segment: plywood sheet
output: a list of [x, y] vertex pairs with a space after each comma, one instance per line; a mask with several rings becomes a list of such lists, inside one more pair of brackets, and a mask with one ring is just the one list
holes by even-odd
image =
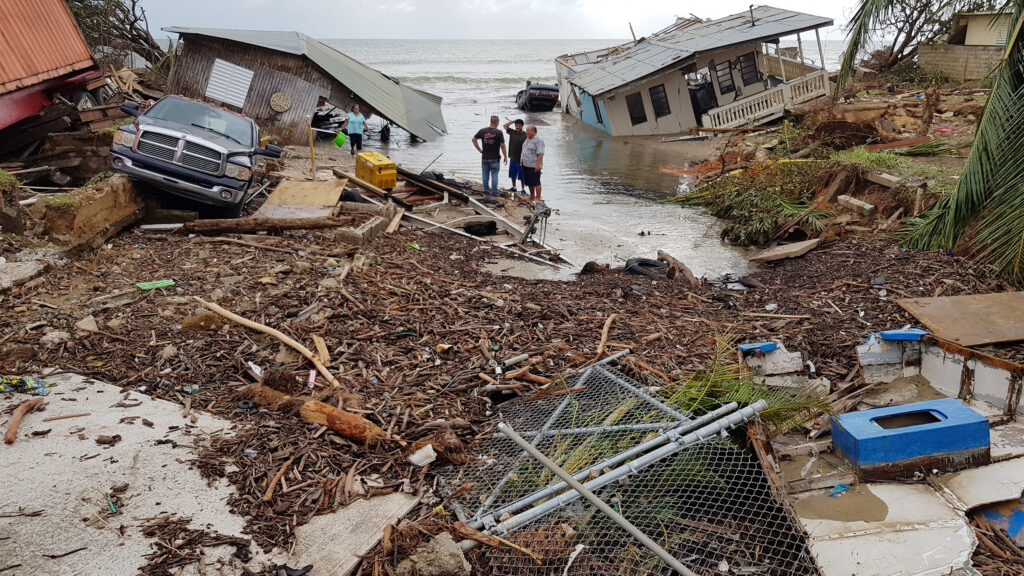
[[946, 297], [905, 299], [897, 301], [902, 307], [919, 320], [936, 336], [966, 346], [971, 346], [1024, 340], [1024, 292], [1001, 293]]
[[344, 190], [345, 181], [333, 178], [326, 180], [311, 181], [289, 180], [283, 180], [270, 195], [254, 216], [269, 218], [310, 218], [331, 216]]

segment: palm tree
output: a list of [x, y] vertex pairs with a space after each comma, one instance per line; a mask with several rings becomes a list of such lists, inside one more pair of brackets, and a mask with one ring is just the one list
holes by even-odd
[[[1008, 40], [1004, 57], [993, 73], [994, 85], [978, 124], [973, 145], [957, 187], [926, 213], [910, 221], [904, 231], [907, 246], [920, 249], [954, 250], [974, 257], [982, 264], [994, 266], [1005, 277], [1016, 284], [1024, 285], [1024, 38], [1021, 34], [1024, 0], [1007, 0], [999, 11], [1012, 14], [1016, 25]], [[850, 77], [858, 51], [866, 44], [875, 24], [888, 15], [894, 7], [894, 0], [862, 0], [851, 22], [849, 42], [836, 86], [836, 95]]]

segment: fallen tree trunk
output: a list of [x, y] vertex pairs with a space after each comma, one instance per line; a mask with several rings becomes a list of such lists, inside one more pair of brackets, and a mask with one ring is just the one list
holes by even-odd
[[307, 218], [270, 218], [258, 217], [254, 218], [199, 220], [184, 223], [180, 228], [181, 232], [199, 234], [248, 233], [264, 231], [287, 230], [305, 230], [346, 227], [352, 226], [354, 222], [351, 218], [325, 217]]
[[358, 414], [341, 410], [323, 402], [305, 398], [292, 396], [260, 384], [252, 384], [242, 389], [242, 393], [259, 406], [273, 410], [288, 410], [298, 406], [300, 416], [304, 422], [322, 425], [348, 439], [357, 442], [370, 445], [378, 443], [385, 438], [385, 433], [376, 425]]
[[664, 251], [659, 250], [657, 254], [657, 259], [668, 264], [670, 269], [670, 271], [675, 270], [683, 275], [684, 277], [693, 288], [699, 288], [701, 283], [687, 266]]

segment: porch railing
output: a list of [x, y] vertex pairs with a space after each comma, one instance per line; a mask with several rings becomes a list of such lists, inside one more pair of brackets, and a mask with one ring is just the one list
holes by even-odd
[[757, 123], [780, 117], [787, 108], [828, 94], [829, 84], [826, 71], [818, 71], [757, 94], [711, 110], [703, 115], [703, 128], [728, 128]]

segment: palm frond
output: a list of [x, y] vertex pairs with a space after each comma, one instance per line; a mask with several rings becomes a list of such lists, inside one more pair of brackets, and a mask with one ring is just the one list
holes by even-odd
[[858, 55], [868, 42], [878, 23], [884, 20], [896, 7], [896, 2], [892, 0], [862, 0], [848, 26], [848, 40], [841, 67], [834, 86], [833, 99], [838, 100], [840, 94], [851, 76], [857, 61]]
[[[916, 248], [951, 250], [959, 246], [987, 263], [994, 264], [1005, 274], [1019, 278], [1019, 255], [1015, 256], [1013, 237], [1024, 234], [1024, 210], [1020, 197], [1024, 192], [1020, 177], [1024, 164], [1024, 36], [1020, 34], [1023, 20], [1018, 19], [1003, 59], [995, 75], [996, 81], [981, 117], [973, 146], [960, 179], [953, 193], [943, 198], [927, 213], [911, 221], [905, 232], [908, 246]], [[969, 231], [970, 240], [963, 242]]]

